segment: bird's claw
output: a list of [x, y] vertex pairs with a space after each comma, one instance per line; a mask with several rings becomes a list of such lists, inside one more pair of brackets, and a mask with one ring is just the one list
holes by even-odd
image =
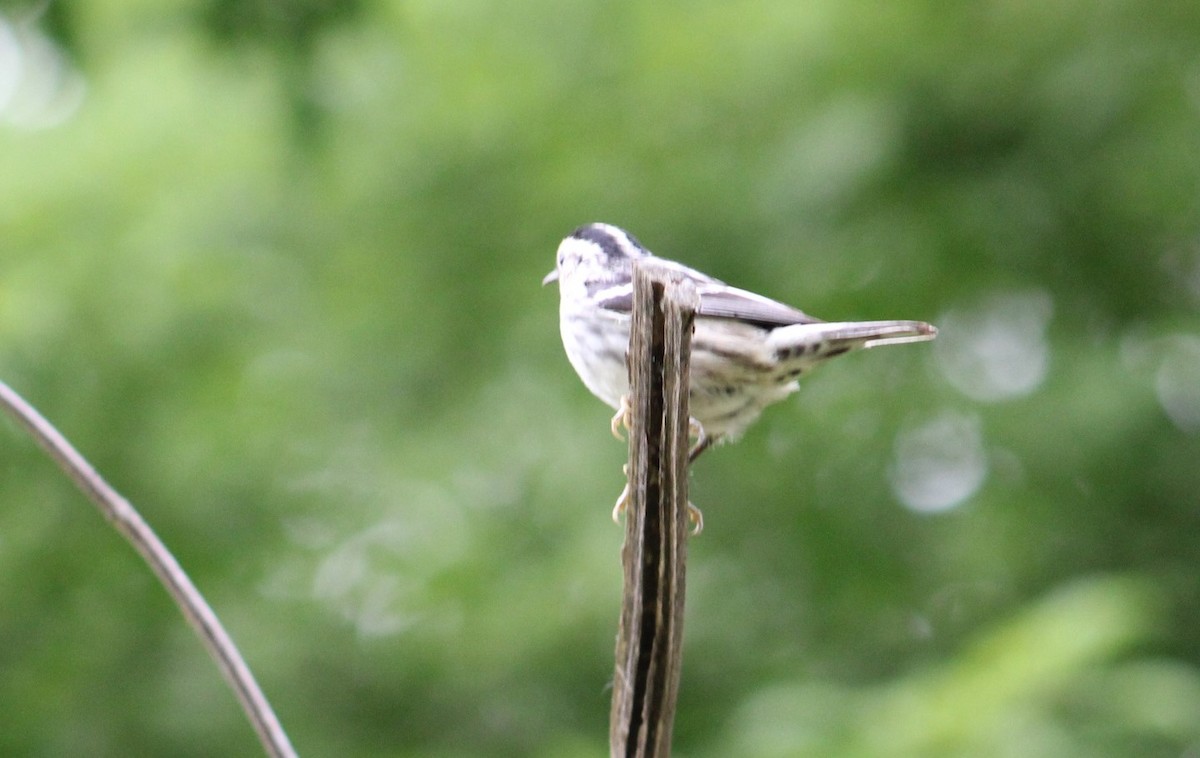
[[689, 501], [687, 505], [687, 513], [689, 522], [691, 525], [690, 536], [697, 536], [703, 531], [704, 525], [703, 513]]
[[627, 463], [622, 466], [623, 474], [626, 478], [626, 482], [616, 502], [612, 511], [612, 518], [615, 524], [620, 524], [620, 516], [626, 511], [630, 497], [630, 486], [628, 480], [628, 465]]
[[694, 462], [696, 458], [710, 446], [715, 441], [707, 433], [699, 422], [693, 418], [689, 420], [689, 435], [695, 438], [696, 442], [689, 448], [688, 459], [689, 465]]
[[618, 409], [611, 420], [611, 429], [613, 436], [624, 442], [625, 438], [621, 432], [621, 428], [629, 429], [629, 422], [632, 412], [629, 396], [630, 395], [626, 394], [621, 396]]
[[[612, 520], [619, 525], [621, 516], [627, 509], [631, 494], [630, 486], [627, 480], [612, 510]], [[691, 536], [697, 536], [703, 531], [704, 521], [702, 512], [689, 501], [687, 505], [687, 514], [689, 523], [691, 527], [690, 532]], [[628, 478], [628, 464], [624, 464], [623, 472]]]
[[[711, 445], [713, 441], [695, 418], [689, 418], [689, 436], [697, 439], [689, 450], [688, 460], [690, 464], [701, 453]], [[628, 395], [622, 395], [619, 407], [611, 422], [612, 433], [618, 439], [624, 439], [621, 433], [621, 428], [629, 429], [629, 421], [632, 411]], [[612, 510], [612, 518], [615, 524], [620, 524], [620, 518], [627, 509], [631, 494], [628, 478], [629, 469], [628, 464], [624, 464], [622, 469], [626, 482]], [[689, 501], [686, 506], [691, 536], [697, 536], [703, 531], [704, 521], [702, 512]]]

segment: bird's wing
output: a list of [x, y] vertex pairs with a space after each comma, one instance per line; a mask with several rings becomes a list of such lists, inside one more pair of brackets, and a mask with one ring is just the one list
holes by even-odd
[[603, 293], [597, 301], [597, 305], [603, 309], [619, 313], [627, 314], [631, 313], [633, 299], [632, 284], [625, 287], [611, 288]]
[[726, 286], [710, 286], [699, 288], [700, 302], [696, 315], [714, 318], [726, 318], [749, 323], [768, 329], [786, 325], [816, 323], [821, 321], [795, 308], [748, 291]]
[[[768, 329], [786, 325], [817, 323], [821, 321], [795, 308], [745, 290], [728, 286], [723, 282], [676, 262], [658, 258], [656, 262], [676, 271], [695, 285], [701, 301], [696, 315], [714, 318], [723, 318], [746, 322]], [[609, 310], [628, 314], [632, 309], [632, 278], [622, 277], [621, 281], [607, 281], [603, 290], [590, 293], [597, 296], [599, 307]]]

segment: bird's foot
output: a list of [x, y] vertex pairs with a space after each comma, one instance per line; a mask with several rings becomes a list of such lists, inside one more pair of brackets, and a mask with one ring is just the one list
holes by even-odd
[[629, 424], [632, 412], [629, 396], [630, 395], [626, 394], [621, 396], [618, 409], [611, 420], [611, 429], [613, 436], [624, 442], [625, 438], [621, 431], [622, 427], [627, 430], [630, 428]]
[[688, 459], [689, 465], [694, 462], [696, 458], [715, 442], [714, 438], [710, 437], [699, 422], [693, 418], [689, 420], [689, 435], [695, 438], [696, 442], [689, 448]]
[[[627, 510], [631, 495], [630, 485], [627, 481], [616, 501], [611, 514], [614, 523], [620, 525], [620, 518]], [[687, 507], [688, 520], [691, 527], [690, 532], [691, 536], [697, 536], [703, 531], [704, 525], [703, 513], [689, 501]], [[628, 477], [628, 464], [624, 464], [623, 473]]]
[[626, 478], [626, 482], [612, 510], [612, 518], [615, 524], [620, 525], [620, 517], [627, 509], [631, 494], [628, 479], [628, 464], [623, 464], [623, 474]]

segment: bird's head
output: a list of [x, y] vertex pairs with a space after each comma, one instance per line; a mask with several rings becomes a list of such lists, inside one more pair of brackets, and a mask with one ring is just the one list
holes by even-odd
[[651, 255], [637, 239], [621, 228], [606, 223], [591, 223], [578, 228], [562, 241], [557, 251], [556, 268], [543, 279], [543, 285], [559, 280], [561, 288], [586, 288], [604, 285], [622, 277], [627, 282], [632, 273], [632, 260]]

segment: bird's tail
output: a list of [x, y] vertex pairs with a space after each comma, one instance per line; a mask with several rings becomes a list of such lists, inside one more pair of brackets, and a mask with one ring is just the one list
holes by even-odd
[[782, 362], [805, 358], [818, 361], [856, 349], [885, 345], [927, 341], [936, 338], [937, 328], [921, 321], [888, 321], [846, 322], [820, 322], [808, 324], [799, 324], [777, 328], [768, 336], [768, 347], [773, 350], [777, 359]]

